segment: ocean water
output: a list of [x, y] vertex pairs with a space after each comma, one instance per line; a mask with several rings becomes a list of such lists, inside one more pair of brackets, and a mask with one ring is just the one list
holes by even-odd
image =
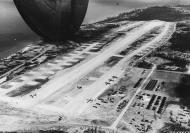
[[[0, 0], [0, 58], [1, 58], [5, 57], [14, 52], [22, 48], [28, 44], [28, 43], [37, 41], [41, 38], [32, 31], [30, 29], [25, 23], [18, 12], [12, 0]], [[110, 16], [114, 16], [122, 12], [126, 11], [130, 9], [139, 8], [147, 5], [145, 4], [135, 2], [131, 2], [125, 3], [117, 2], [114, 0], [109, 0], [111, 1], [105, 0], [90, 0], [89, 6], [86, 17], [85, 18], [84, 23], [92, 23]]]
[[38, 36], [33, 32], [30, 29], [25, 23], [22, 19], [20, 15], [14, 5], [12, 1], [7, 0], [1, 0], [0, 3], [0, 58], [1, 58], [5, 57], [14, 52], [22, 48], [27, 44], [31, 42], [33, 42], [39, 40], [39, 36]]
[[107, 17], [115, 16], [123, 12], [125, 12], [132, 9], [145, 7], [148, 6], [154, 5], [154, 3], [146, 5], [148, 4], [146, 3], [138, 2], [135, 0], [89, 0], [89, 5], [85, 20], [83, 21], [86, 23], [91, 23], [100, 20], [105, 19]]

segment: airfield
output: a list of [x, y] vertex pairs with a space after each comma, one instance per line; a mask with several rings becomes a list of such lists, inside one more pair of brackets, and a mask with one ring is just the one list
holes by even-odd
[[[119, 23], [119, 27], [112, 29], [111, 34], [105, 34], [108, 38], [117, 35], [121, 35], [107, 44], [101, 42], [85, 43], [66, 54], [62, 54], [18, 75], [13, 77], [11, 80], [7, 80], [0, 85], [0, 101], [7, 104], [16, 109], [21, 109], [21, 112], [17, 112], [19, 115], [8, 116], [4, 115], [0, 116], [6, 123], [0, 123], [0, 130], [8, 129], [13, 130], [28, 130], [41, 128], [48, 129], [52, 127], [65, 125], [63, 130], [67, 129], [68, 132], [83, 132], [90, 129], [95, 130], [103, 130], [106, 132], [141, 132], [145, 130], [149, 131], [148, 125], [143, 126], [136, 124], [140, 127], [136, 127], [134, 123], [143, 119], [142, 115], [135, 120], [132, 117], [135, 110], [139, 110], [144, 111], [140, 107], [149, 106], [149, 109], [154, 110], [151, 118], [155, 119], [154, 111], [156, 110], [158, 115], [163, 111], [164, 105], [162, 105], [168, 96], [156, 94], [158, 92], [152, 92], [156, 87], [159, 80], [154, 79], [157, 70], [157, 65], [153, 63], [150, 69], [134, 67], [138, 62], [143, 60], [146, 56], [158, 48], [166, 44], [176, 30], [176, 24], [171, 22], [167, 22], [156, 20], [150, 21], [136, 21], [132, 22], [124, 21]], [[45, 59], [44, 55], [47, 51], [52, 49], [51, 44], [46, 47], [41, 49], [40, 54], [36, 54], [31, 60], [41, 60]], [[19, 70], [26, 66], [27, 61], [12, 69], [1, 77], [2, 81], [9, 74]], [[160, 101], [155, 105], [159, 107], [152, 107], [153, 102], [149, 104], [153, 95]], [[159, 127], [152, 126], [151, 132]], [[34, 114], [42, 115], [38, 117]], [[26, 111], [31, 113], [22, 113]], [[125, 128], [122, 126], [125, 122]], [[140, 97], [141, 101], [137, 98]]]

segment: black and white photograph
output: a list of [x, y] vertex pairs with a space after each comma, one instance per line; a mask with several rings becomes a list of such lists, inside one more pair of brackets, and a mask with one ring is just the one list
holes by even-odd
[[0, 132], [5, 133], [190, 133], [190, 0], [0, 0]]

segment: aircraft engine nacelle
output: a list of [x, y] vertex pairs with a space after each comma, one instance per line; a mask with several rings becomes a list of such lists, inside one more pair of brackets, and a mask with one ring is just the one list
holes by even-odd
[[89, 0], [14, 0], [14, 2], [18, 10], [25, 21], [33, 31], [34, 31], [42, 37], [49, 40], [56, 40], [56, 41], [65, 39], [77, 31], [82, 23], [86, 13], [88, 5]]

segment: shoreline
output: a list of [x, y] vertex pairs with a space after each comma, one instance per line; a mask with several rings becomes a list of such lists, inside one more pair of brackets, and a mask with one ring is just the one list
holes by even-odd
[[14, 46], [9, 46], [5, 48], [3, 49], [5, 50], [0, 51], [0, 59], [3, 59], [8, 57], [18, 52], [26, 47], [30, 44], [32, 44], [41, 40], [38, 38], [32, 38], [34, 39], [22, 40], [18, 42], [16, 42]]

